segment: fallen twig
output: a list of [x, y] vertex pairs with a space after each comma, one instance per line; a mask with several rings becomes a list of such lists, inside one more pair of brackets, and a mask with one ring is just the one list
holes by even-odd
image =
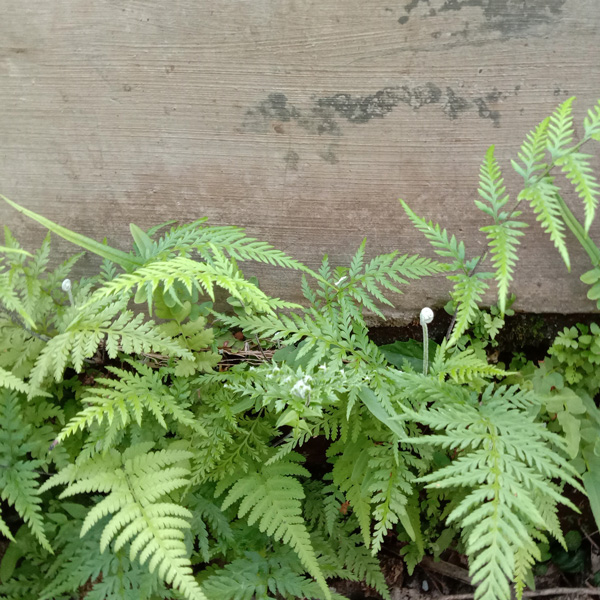
[[472, 585], [471, 579], [467, 570], [456, 565], [443, 561], [435, 561], [429, 557], [425, 557], [420, 561], [420, 566], [426, 570], [432, 571], [459, 581]]

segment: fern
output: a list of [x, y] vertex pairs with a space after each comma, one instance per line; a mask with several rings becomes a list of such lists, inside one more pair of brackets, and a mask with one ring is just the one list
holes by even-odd
[[185, 405], [181, 406], [169, 387], [162, 380], [169, 371], [162, 370], [154, 371], [147, 366], [128, 361], [135, 370], [131, 372], [108, 365], [107, 370], [114, 375], [116, 379], [96, 378], [96, 383], [105, 386], [89, 388], [81, 400], [89, 405], [76, 415], [60, 433], [56, 439], [58, 444], [79, 430], [90, 429], [96, 424], [101, 426], [106, 422], [110, 426], [115, 418], [119, 421], [118, 428], [123, 429], [133, 421], [142, 426], [143, 412], [149, 412], [166, 431], [170, 429], [165, 419], [166, 416], [198, 433], [204, 434], [204, 429]]
[[12, 374], [12, 372], [6, 370], [0, 367], [0, 388], [5, 388], [20, 392], [25, 394], [34, 393], [31, 389], [30, 386], [19, 378]]
[[181, 506], [161, 499], [166, 495], [187, 484], [188, 469], [177, 465], [192, 457], [192, 453], [182, 450], [170, 449], [149, 453], [152, 443], [145, 443], [130, 447], [122, 454], [113, 449], [103, 456], [81, 461], [67, 467], [49, 479], [42, 488], [43, 492], [58, 485], [68, 485], [60, 496], [64, 498], [84, 492], [101, 492], [109, 494], [90, 510], [83, 523], [81, 531], [82, 537], [106, 514], [114, 515], [104, 528], [99, 542], [102, 553], [114, 539], [113, 551], [117, 552], [126, 544], [130, 543], [130, 558], [148, 566], [150, 572], [157, 570], [159, 577], [176, 588], [189, 600], [207, 600], [192, 574], [184, 539], [183, 531], [189, 527], [190, 512]]
[[406, 410], [416, 421], [443, 433], [410, 440], [415, 444], [434, 444], [443, 448], [461, 450], [460, 456], [449, 465], [421, 478], [429, 487], [440, 488], [464, 487], [470, 492], [449, 515], [448, 522], [459, 522], [464, 530], [473, 581], [477, 586], [474, 598], [487, 600], [508, 599], [510, 595], [509, 580], [515, 577], [516, 553], [525, 551], [535, 557], [537, 552], [533, 538], [536, 528], [544, 529], [546, 525], [535, 503], [536, 494], [542, 494], [553, 501], [575, 508], [550, 479], [557, 477], [581, 490], [573, 468], [552, 446], [565, 449], [563, 440], [535, 421], [524, 408], [535, 404], [530, 395], [515, 388], [499, 388], [495, 393], [490, 385], [477, 405], [447, 405], [414, 412]]
[[547, 164], [543, 161], [545, 156], [548, 136], [548, 130], [550, 122], [550, 117], [548, 117], [537, 126], [535, 130], [529, 133], [518, 154], [519, 159], [524, 163], [524, 168], [519, 165], [516, 161], [512, 160], [511, 163], [516, 172], [524, 178], [526, 187], [534, 183], [542, 172], [547, 168]]
[[518, 238], [524, 234], [519, 230], [527, 226], [524, 222], [514, 220], [522, 213], [513, 211], [512, 213], [502, 211], [509, 199], [504, 183], [499, 166], [494, 156], [494, 145], [488, 149], [485, 160], [480, 169], [480, 186], [478, 191], [481, 197], [488, 202], [489, 206], [483, 202], [475, 201], [477, 207], [494, 219], [494, 224], [482, 227], [481, 231], [487, 234], [488, 243], [492, 257], [492, 263], [496, 271], [495, 276], [498, 287], [498, 303], [501, 313], [504, 314], [506, 307], [506, 300], [515, 265], [517, 260], [517, 247], [520, 242]]
[[552, 115], [551, 115], [548, 128], [547, 148], [551, 155], [553, 160], [560, 158], [567, 150], [566, 146], [572, 142], [573, 134], [572, 109], [572, 103], [575, 98], [571, 97], [560, 105]]
[[585, 232], [587, 233], [594, 219], [600, 193], [600, 187], [592, 172], [589, 162], [593, 157], [590, 155], [577, 152], [572, 152], [557, 159], [556, 164], [561, 167], [566, 176], [573, 184], [577, 193], [584, 202], [585, 216]]
[[472, 275], [465, 273], [458, 273], [447, 278], [455, 282], [451, 295], [453, 300], [458, 307], [457, 311], [456, 322], [450, 338], [450, 344], [455, 343], [464, 333], [474, 321], [479, 309], [478, 306], [482, 299], [483, 295], [489, 286], [486, 280], [492, 275], [488, 273], [475, 273]]
[[587, 116], [584, 120], [584, 139], [593, 139], [600, 142], [600, 99], [595, 107], [589, 110]]
[[435, 359], [432, 365], [432, 374], [436, 375], [443, 382], [448, 375], [455, 382], [459, 384], [471, 383], [480, 383], [489, 378], [506, 376], [508, 373], [492, 364], [488, 363], [487, 359], [476, 355], [475, 350], [471, 347], [459, 352], [454, 353], [448, 357], [446, 351], [448, 345], [445, 343], [440, 346]]
[[416, 228], [423, 233], [434, 248], [436, 253], [443, 257], [453, 258], [455, 261], [448, 266], [449, 270], [454, 270], [465, 267], [465, 248], [463, 241], [458, 241], [454, 235], [450, 237], [446, 230], [441, 228], [438, 224], [433, 224], [431, 221], [427, 222], [423, 219], [417, 216], [403, 200], [400, 200], [402, 206]]
[[320, 568], [303, 519], [300, 501], [304, 498], [304, 492], [301, 485], [295, 477], [300, 476], [308, 476], [309, 472], [298, 464], [299, 456], [291, 453], [286, 459], [264, 467], [241, 478], [231, 487], [223, 503], [223, 510], [240, 500], [238, 518], [246, 517], [249, 524], [257, 523], [260, 531], [265, 532], [277, 541], [281, 540], [293, 548], [306, 569], [314, 578], [323, 592], [326, 599], [330, 599], [331, 595]]
[[540, 179], [530, 186], [522, 190], [519, 195], [519, 200], [524, 200], [528, 201], [541, 224], [544, 230], [549, 234], [552, 241], [562, 257], [568, 269], [570, 270], [570, 259], [565, 240], [565, 227], [561, 216], [561, 212], [557, 197], [559, 190], [556, 186], [552, 177], [547, 176]]
[[[271, 598], [278, 597], [285, 599], [302, 598], [320, 600], [327, 597], [324, 593], [313, 581], [299, 573], [289, 561], [285, 560], [286, 556], [283, 552], [277, 553], [277, 558], [264, 558], [255, 552], [246, 552], [244, 558], [236, 559], [221, 569], [210, 575], [203, 583], [203, 587], [209, 597], [224, 600], [267, 600]], [[345, 600], [339, 594], [331, 593], [332, 600]]]
[[371, 501], [373, 505], [373, 515], [375, 522], [372, 549], [373, 556], [380, 551], [385, 535], [401, 520], [406, 523], [408, 519], [406, 506], [408, 501], [407, 499], [413, 491], [412, 482], [414, 478], [400, 454], [396, 450], [395, 444], [381, 444], [373, 446], [370, 451], [369, 468], [371, 472], [369, 479], [369, 490], [373, 495]]
[[[38, 470], [42, 463], [41, 461], [28, 459], [27, 455], [32, 449], [30, 436], [31, 432], [31, 426], [25, 424], [21, 415], [19, 398], [14, 392], [10, 392], [5, 389], [0, 389], [0, 421], [3, 425], [0, 429], [0, 497], [10, 505], [14, 507], [44, 549], [51, 553], [52, 549], [45, 532], [41, 508], [40, 488], [38, 482]], [[0, 517], [0, 528], [8, 538], [13, 538], [7, 526]]]
[[[92, 297], [89, 302], [103, 301], [110, 297], [129, 293], [136, 289], [139, 291], [148, 290], [147, 296], [151, 297], [161, 283], [164, 287], [164, 293], [170, 293], [175, 283], [180, 282], [190, 293], [194, 290], [208, 294], [214, 301], [214, 284], [218, 285], [245, 305], [258, 311], [272, 312], [273, 308], [287, 305], [270, 299], [252, 283], [244, 279], [235, 265], [213, 246], [214, 260], [213, 264], [197, 262], [186, 257], [176, 257], [168, 260], [154, 262], [131, 273], [122, 274], [104, 284]], [[178, 298], [174, 295], [173, 299], [178, 302]]]
[[78, 311], [74, 319], [57, 335], [48, 342], [40, 354], [31, 373], [30, 386], [40, 388], [47, 376], [52, 374], [57, 382], [60, 379], [67, 365], [71, 364], [76, 371], [82, 371], [84, 360], [94, 356], [100, 345], [104, 344], [109, 358], [115, 358], [119, 350], [129, 354], [139, 354], [143, 352], [163, 352], [168, 355], [192, 359], [193, 355], [176, 341], [166, 336], [155, 327], [153, 321], [143, 322], [144, 316], [140, 314], [134, 316], [133, 312], [123, 309], [125, 304], [121, 301], [103, 307], [98, 310], [92, 310], [98, 305], [94, 305], [85, 311]]

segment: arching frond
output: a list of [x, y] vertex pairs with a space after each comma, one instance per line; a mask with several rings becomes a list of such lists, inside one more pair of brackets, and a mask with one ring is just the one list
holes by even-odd
[[188, 484], [189, 469], [184, 464], [192, 457], [192, 453], [183, 450], [171, 449], [149, 452], [152, 444], [147, 443], [129, 447], [123, 454], [113, 449], [106, 454], [68, 466], [49, 479], [42, 489], [47, 490], [58, 485], [66, 485], [62, 498], [82, 493], [99, 492], [108, 494], [90, 510], [83, 523], [81, 533], [82, 537], [105, 515], [113, 515], [104, 528], [100, 541], [101, 553], [114, 541], [114, 553], [129, 543], [131, 560], [138, 559], [141, 565], [147, 564], [151, 573], [157, 570], [159, 577], [167, 583], [173, 585], [187, 600], [207, 600], [193, 575], [184, 538], [184, 531], [188, 528], [191, 514], [187, 509], [166, 499], [166, 495]]

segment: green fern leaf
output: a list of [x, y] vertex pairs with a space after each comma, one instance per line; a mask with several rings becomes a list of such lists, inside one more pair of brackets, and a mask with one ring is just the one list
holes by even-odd
[[103, 387], [88, 388], [80, 400], [88, 405], [75, 416], [59, 434], [55, 440], [58, 444], [77, 431], [87, 429], [91, 430], [96, 424], [100, 426], [107, 424], [111, 426], [116, 419], [118, 429], [123, 429], [133, 422], [141, 426], [144, 412], [150, 413], [165, 430], [170, 430], [165, 418], [166, 416], [200, 434], [205, 434], [204, 430], [186, 406], [182, 406], [174, 396], [171, 387], [163, 383], [164, 372], [154, 371], [149, 367], [133, 361], [127, 361], [135, 370], [134, 372], [110, 366], [106, 367], [109, 372], [116, 376], [114, 379], [96, 377], [95, 382]]
[[502, 314], [505, 312], [507, 296], [517, 258], [517, 246], [520, 242], [517, 237], [524, 235], [520, 228], [528, 227], [525, 223], [513, 220], [521, 214], [517, 212], [509, 213], [501, 211], [509, 200], [499, 166], [494, 157], [494, 145], [488, 149], [485, 160], [480, 169], [480, 186], [478, 192], [489, 204], [478, 201], [475, 201], [476, 206], [495, 220], [493, 225], [481, 227], [481, 231], [487, 234], [493, 265], [496, 270], [495, 276], [498, 287], [498, 304]]
[[524, 168], [515, 161], [511, 161], [514, 170], [524, 178], [526, 187], [530, 185], [536, 180], [540, 173], [547, 169], [547, 164], [543, 161], [545, 156], [548, 134], [548, 127], [550, 123], [550, 117], [548, 117], [537, 126], [535, 130], [530, 132], [521, 147], [518, 157], [524, 163]]
[[58, 382], [70, 361], [76, 371], [80, 372], [85, 359], [93, 357], [101, 343], [105, 342], [107, 354], [111, 358], [116, 358], [119, 349], [128, 354], [140, 354], [144, 352], [157, 352], [184, 358], [192, 358], [191, 353], [176, 340], [166, 336], [155, 326], [153, 321], [143, 322], [144, 316], [140, 314], [134, 316], [133, 312], [125, 310], [114, 320], [115, 316], [123, 306], [121, 301], [99, 311], [90, 310], [82, 311], [74, 321], [68, 325], [65, 331], [52, 338], [46, 345], [40, 354], [31, 373], [30, 385], [38, 389], [48, 375], [52, 374]]
[[124, 294], [131, 293], [135, 290], [141, 291], [150, 290], [150, 297], [161, 284], [165, 293], [169, 292], [177, 282], [183, 285], [191, 295], [193, 289], [214, 299], [214, 286], [217, 285], [224, 289], [232, 296], [241, 301], [244, 306], [251, 307], [260, 312], [272, 312], [274, 308], [285, 304], [269, 298], [254, 284], [245, 280], [233, 262], [229, 260], [214, 247], [212, 252], [216, 255], [211, 264], [198, 262], [182, 256], [151, 263], [131, 273], [122, 274], [107, 282], [95, 292], [88, 304]]
[[[0, 429], [0, 498], [12, 505], [27, 525], [43, 548], [52, 553], [52, 547], [47, 538], [42, 517], [40, 490], [38, 483], [38, 470], [43, 462], [39, 460], [33, 460], [27, 456], [32, 450], [32, 445], [29, 439], [31, 426], [24, 423], [21, 413], [19, 399], [15, 393], [0, 388], [0, 421], [3, 425]], [[2, 521], [0, 527], [3, 531], [7, 530], [6, 524]], [[9, 531], [7, 537], [11, 537]]]
[[509, 580], [518, 575], [517, 568], [523, 569], [518, 552], [534, 553], [536, 530], [547, 527], [537, 507], [535, 497], [541, 493], [554, 502], [574, 508], [573, 504], [560, 493], [552, 478], [558, 478], [580, 488], [575, 470], [552, 446], [565, 450], [565, 442], [534, 419], [533, 413], [522, 408], [535, 404], [531, 395], [515, 387], [494, 389], [490, 384], [478, 403], [469, 405], [449, 402], [415, 412], [405, 409], [415, 420], [444, 434], [412, 438], [412, 444], [432, 444], [459, 451], [460, 455], [447, 466], [421, 478], [431, 488], [464, 487], [468, 493], [450, 513], [448, 523], [459, 522], [466, 534], [471, 577], [477, 586], [475, 596], [476, 600], [508, 600], [510, 596]]
[[83, 493], [100, 492], [108, 494], [90, 510], [83, 523], [81, 533], [82, 537], [105, 515], [112, 514], [112, 518], [104, 528], [100, 542], [101, 553], [114, 540], [115, 553], [126, 544], [130, 544], [130, 558], [133, 562], [137, 557], [142, 566], [148, 561], [148, 569], [152, 573], [157, 570], [159, 577], [167, 583], [173, 585], [187, 600], [207, 600], [193, 575], [184, 539], [183, 531], [189, 527], [190, 512], [183, 507], [163, 499], [166, 495], [188, 484], [189, 469], [179, 466], [171, 466], [186, 462], [193, 454], [183, 450], [170, 449], [149, 453], [152, 444], [145, 443], [131, 446], [122, 454], [113, 449], [103, 456], [97, 456], [66, 467], [47, 481], [41, 489], [46, 490], [61, 484], [68, 484], [60, 498]]
[[596, 106], [588, 111], [588, 116], [584, 120], [584, 137], [587, 139], [593, 139], [600, 142], [600, 99]]
[[478, 312], [478, 305], [481, 301], [483, 295], [490, 285], [485, 280], [491, 275], [487, 273], [476, 273], [470, 276], [465, 273], [459, 273], [448, 277], [451, 280], [456, 282], [451, 293], [452, 298], [458, 307], [455, 325], [450, 338], [449, 343], [454, 344], [464, 333], [473, 322]]
[[593, 221], [598, 203], [598, 196], [600, 196], [600, 187], [593, 173], [589, 160], [594, 158], [590, 155], [577, 152], [572, 152], [557, 159], [556, 164], [561, 167], [567, 178], [571, 181], [574, 186], [576, 191], [584, 203], [585, 215], [585, 231], [588, 232]]
[[304, 491], [296, 476], [309, 476], [309, 472], [297, 463], [302, 458], [295, 454], [291, 454], [286, 458], [255, 471], [237, 480], [230, 489], [223, 503], [223, 510], [241, 500], [237, 517], [246, 517], [250, 525], [258, 522], [259, 529], [275, 539], [291, 546], [297, 554], [306, 570], [312, 575], [323, 591], [326, 598], [331, 598], [327, 584], [319, 566], [302, 514], [302, 507], [300, 502], [304, 497]]
[[555, 246], [561, 255], [569, 271], [570, 269], [570, 260], [565, 240], [565, 227], [561, 215], [561, 210], [556, 195], [560, 192], [553, 182], [553, 178], [547, 176], [537, 181], [531, 186], [523, 189], [519, 195], [519, 200], [525, 200], [529, 203], [542, 227], [549, 235]]
[[572, 103], [576, 97], [571, 97], [560, 105], [551, 116], [548, 131], [547, 147], [554, 161], [562, 156], [567, 150], [566, 146], [572, 142], [573, 136]]
[[369, 490], [374, 494], [371, 501], [374, 506], [373, 515], [375, 522], [372, 549], [373, 556], [379, 552], [385, 536], [390, 529], [401, 519], [408, 520], [406, 508], [408, 496], [413, 492], [411, 482], [414, 478], [404, 462], [397, 452], [395, 444], [382, 444], [372, 447], [370, 454], [369, 467], [371, 471]]
[[440, 228], [439, 224], [434, 224], [430, 221], [428, 222], [417, 216], [403, 200], [400, 201], [405, 211], [416, 228], [423, 233], [434, 248], [436, 253], [441, 256], [446, 257], [453, 258], [454, 262], [449, 268], [453, 270], [464, 265], [465, 259], [465, 250], [464, 243], [456, 239], [453, 234], [450, 238], [447, 230]]
[[0, 387], [11, 389], [26, 394], [30, 393], [30, 386], [23, 381], [19, 378], [15, 376], [12, 372], [6, 370], [0, 367]]

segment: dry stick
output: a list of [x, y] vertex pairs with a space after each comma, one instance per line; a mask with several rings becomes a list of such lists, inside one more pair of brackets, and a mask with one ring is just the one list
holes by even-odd
[[[561, 595], [575, 595], [600, 596], [600, 588], [552, 588], [548, 589], [523, 592], [523, 598], [531, 598]], [[459, 594], [455, 595], [449, 595], [440, 597], [438, 600], [473, 600], [475, 594]]]
[[459, 566], [443, 561], [435, 561], [429, 557], [424, 557], [418, 565], [424, 569], [431, 571], [462, 582], [473, 586], [472, 581], [467, 570]]

